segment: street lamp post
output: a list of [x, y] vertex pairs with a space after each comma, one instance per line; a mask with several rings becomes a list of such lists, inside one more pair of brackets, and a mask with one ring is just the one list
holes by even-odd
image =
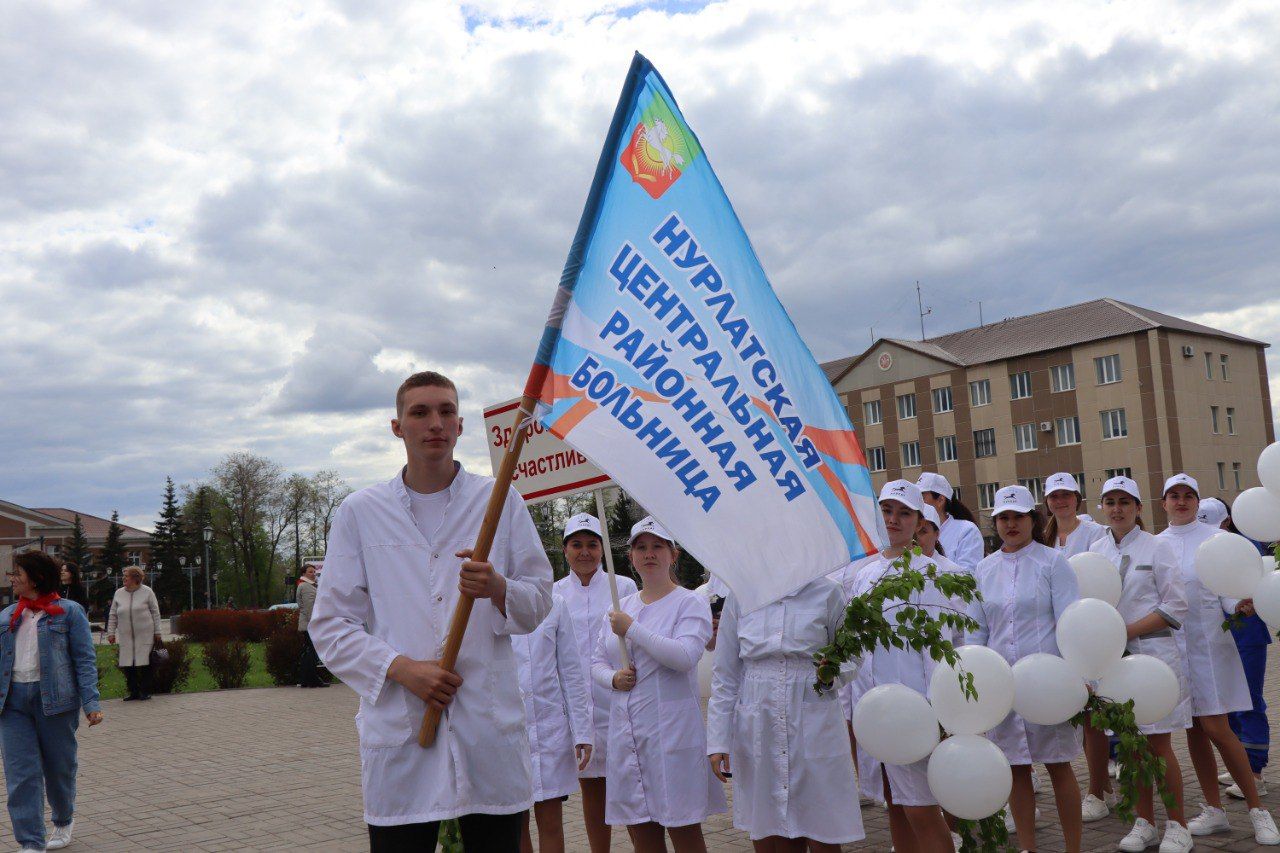
[[209, 549], [213, 534], [213, 529], [210, 525], [206, 525], [202, 531], [204, 546], [204, 565], [206, 580], [206, 608], [212, 608], [211, 590], [210, 581], [210, 572], [211, 566], [209, 554]]
[[194, 566], [189, 570], [186, 565], [187, 560], [185, 556], [179, 556], [179, 562], [182, 569], [187, 575], [189, 580], [189, 610], [194, 610]]

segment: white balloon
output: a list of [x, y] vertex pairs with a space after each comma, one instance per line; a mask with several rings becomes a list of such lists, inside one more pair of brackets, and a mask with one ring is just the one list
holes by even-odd
[[1263, 450], [1259, 457], [1257, 466], [1260, 482], [1273, 493], [1280, 497], [1280, 442], [1274, 442]]
[[1122, 582], [1117, 568], [1111, 561], [1101, 554], [1093, 552], [1082, 552], [1070, 558], [1069, 562], [1076, 575], [1081, 598], [1095, 598], [1104, 601], [1114, 607], [1118, 605], [1122, 589]]
[[1262, 577], [1263, 565], [1260, 553], [1248, 539], [1235, 533], [1222, 532], [1204, 541], [1197, 549], [1195, 557], [1195, 570], [1202, 584], [1214, 594], [1231, 598], [1250, 598]]
[[939, 741], [938, 721], [932, 708], [923, 695], [902, 684], [885, 684], [870, 689], [862, 696], [853, 710], [852, 725], [858, 745], [878, 760], [887, 764], [904, 765], [913, 763], [927, 757]]
[[1019, 660], [1012, 668], [1014, 687], [1014, 710], [1028, 722], [1041, 725], [1057, 725], [1065, 722], [1082, 710], [1088, 700], [1088, 691], [1084, 680], [1062, 657], [1044, 653], [1034, 653]]
[[1061, 655], [1083, 679], [1096, 679], [1122, 656], [1127, 642], [1127, 629], [1123, 618], [1114, 607], [1098, 599], [1084, 598], [1070, 604], [1059, 619], [1056, 629], [1056, 639]]
[[944, 661], [939, 663], [932, 674], [929, 686], [929, 700], [939, 721], [948, 732], [954, 734], [980, 734], [996, 727], [1009, 713], [1013, 705], [1014, 685], [1011, 667], [998, 652], [983, 645], [965, 645], [956, 650], [960, 658], [960, 670], [972, 675], [977, 698], [973, 699], [966, 696], [960, 684], [960, 672]]
[[1136, 722], [1140, 725], [1150, 725], [1168, 716], [1178, 704], [1180, 693], [1179, 679], [1167, 663], [1153, 656], [1142, 654], [1134, 654], [1123, 658], [1106, 671], [1098, 682], [1097, 693], [1118, 702], [1134, 700], [1134, 711]]
[[979, 735], [956, 735], [945, 740], [933, 751], [928, 764], [927, 777], [930, 789], [942, 808], [961, 819], [976, 820], [993, 815], [1007, 803], [1012, 781], [1010, 764], [1001, 750], [991, 741]]
[[1254, 607], [1257, 613], [1272, 632], [1280, 630], [1280, 572], [1267, 571], [1256, 587], [1253, 596]]
[[1271, 542], [1280, 540], [1280, 494], [1268, 488], [1255, 487], [1243, 491], [1232, 505], [1231, 512], [1232, 519], [1239, 530], [1248, 537], [1261, 542]]

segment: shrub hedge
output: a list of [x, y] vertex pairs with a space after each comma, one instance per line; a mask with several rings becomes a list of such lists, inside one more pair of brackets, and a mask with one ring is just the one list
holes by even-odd
[[247, 644], [241, 640], [214, 639], [205, 644], [202, 654], [205, 665], [220, 689], [229, 689], [241, 687], [250, 668], [250, 654]]
[[262, 642], [287, 620], [291, 614], [287, 611], [206, 609], [183, 612], [178, 619], [177, 632], [193, 642], [205, 642], [222, 639], [249, 642]]

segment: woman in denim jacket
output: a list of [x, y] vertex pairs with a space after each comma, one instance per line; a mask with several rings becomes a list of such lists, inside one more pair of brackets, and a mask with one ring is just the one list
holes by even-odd
[[[80, 604], [58, 597], [59, 565], [44, 552], [15, 554], [9, 575], [17, 602], [0, 612], [0, 725], [8, 809], [15, 836], [23, 851], [65, 848], [71, 840], [76, 785], [78, 713], [82, 708], [90, 727], [101, 722], [96, 661], [88, 620]], [[51, 806], [54, 830], [46, 848], [43, 814], [46, 789]]]

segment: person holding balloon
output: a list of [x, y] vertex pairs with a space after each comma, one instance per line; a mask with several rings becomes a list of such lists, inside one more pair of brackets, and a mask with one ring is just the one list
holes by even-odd
[[1091, 545], [1106, 535], [1107, 528], [1093, 520], [1088, 514], [1082, 514], [1084, 503], [1083, 493], [1073, 475], [1063, 472], [1052, 474], [1045, 482], [1045, 503], [1050, 515], [1045, 527], [1046, 544], [1056, 549], [1068, 559], [1080, 553], [1088, 551]]
[[1280, 834], [1270, 813], [1262, 807], [1247, 754], [1228, 722], [1228, 713], [1249, 710], [1253, 705], [1239, 653], [1230, 634], [1222, 629], [1222, 612], [1252, 615], [1252, 601], [1221, 597], [1203, 585], [1196, 566], [1196, 552], [1205, 541], [1220, 534], [1220, 529], [1198, 521], [1199, 489], [1197, 481], [1183, 472], [1170, 477], [1164, 485], [1163, 504], [1171, 525], [1157, 537], [1170, 545], [1180, 567], [1188, 605], [1182, 641], [1190, 686], [1192, 722], [1187, 731], [1188, 751], [1206, 802], [1200, 815], [1188, 824], [1191, 834], [1198, 836], [1232, 831], [1221, 801], [1214, 748], [1221, 754], [1226, 767], [1245, 797], [1257, 844], [1280, 845]]
[[[1166, 663], [1179, 680], [1179, 697], [1173, 710], [1163, 719], [1139, 727], [1154, 754], [1165, 761], [1165, 787], [1174, 798], [1160, 850], [1175, 853], [1192, 850], [1193, 842], [1186, 825], [1182, 774], [1170, 735], [1190, 725], [1190, 695], [1181, 649], [1174, 632], [1182, 630], [1188, 609], [1180, 567], [1170, 544], [1143, 530], [1140, 514], [1143, 501], [1137, 483], [1128, 477], [1113, 477], [1104, 484], [1101, 502], [1109, 533], [1089, 550], [1108, 559], [1120, 573], [1121, 593], [1115, 606], [1126, 624], [1126, 653], [1150, 655]], [[1108, 746], [1106, 733], [1090, 725], [1085, 726], [1085, 743], [1089, 791], [1083, 804], [1083, 818], [1087, 823], [1105, 818], [1115, 800], [1107, 770]], [[1155, 827], [1153, 788], [1141, 787], [1137, 793], [1137, 820], [1118, 847], [1124, 851], [1141, 851], [1161, 840]]]
[[[1059, 654], [1055, 633], [1061, 613], [1079, 597], [1076, 576], [1063, 556], [1043, 543], [1043, 522], [1030, 491], [1022, 486], [1006, 486], [997, 492], [992, 513], [1002, 548], [982, 560], [974, 573], [981, 599], [970, 603], [967, 614], [979, 624], [966, 638], [968, 643], [990, 647], [1011, 665], [1030, 654]], [[1009, 803], [1020, 848], [1035, 850], [1035, 804], [1032, 786], [1032, 764], [1045, 764], [1052, 785], [1067, 851], [1080, 851], [1082, 833], [1080, 789], [1070, 763], [1082, 751], [1078, 731], [1068, 722], [1052, 725], [1036, 725], [1012, 711], [987, 736], [1002, 750], [1013, 768], [1013, 781]]]

